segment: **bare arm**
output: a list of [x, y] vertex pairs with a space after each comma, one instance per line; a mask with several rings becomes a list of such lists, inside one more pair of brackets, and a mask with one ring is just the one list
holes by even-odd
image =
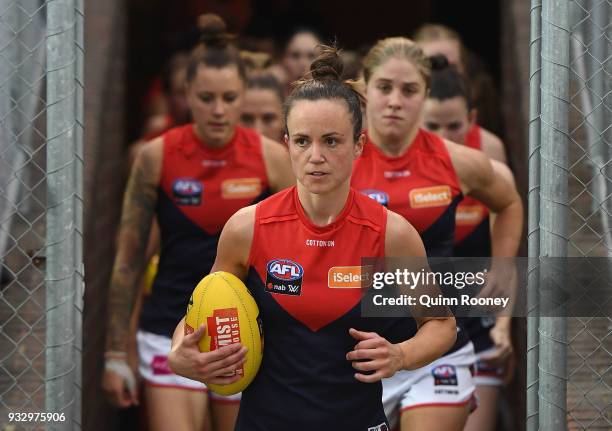
[[[255, 213], [255, 206], [249, 206], [239, 210], [228, 220], [223, 229], [218, 243], [216, 259], [210, 272], [223, 271], [232, 273], [242, 280], [245, 280], [247, 273], [247, 262], [252, 242]], [[184, 319], [178, 323], [172, 339], [172, 346], [179, 345], [184, 337]]]
[[262, 137], [263, 156], [271, 188], [273, 192], [277, 192], [286, 188], [293, 186], [295, 183], [295, 178], [291, 167], [291, 163], [287, 148], [279, 143], [264, 137]]
[[[502, 364], [509, 358], [513, 351], [511, 339], [511, 333], [512, 319], [506, 314], [510, 313], [505, 313], [496, 318], [496, 322], [494, 326], [490, 331], [490, 336], [496, 347], [496, 351], [486, 359], [490, 362]], [[493, 160], [491, 161], [495, 174], [503, 178], [515, 188], [516, 188], [514, 177], [511, 170], [504, 164]], [[507, 293], [510, 297], [510, 304], [508, 311], [512, 310], [517, 294], [517, 273], [512, 269], [512, 279], [507, 283], [505, 283]], [[491, 222], [491, 229], [494, 229], [496, 222], [495, 214], [491, 214], [490, 220]]]
[[485, 204], [491, 212], [496, 214], [496, 219], [492, 234], [492, 257], [513, 257], [517, 253], [521, 238], [523, 218], [523, 208], [521, 200], [514, 186], [504, 177], [496, 173], [489, 158], [482, 152], [446, 141], [447, 147], [464, 192]]
[[128, 335], [128, 328], [126, 324], [129, 320], [135, 296], [139, 290], [138, 282], [146, 261], [146, 251], [157, 198], [157, 188], [161, 172], [162, 152], [163, 142], [159, 139], [151, 142], [139, 151], [133, 166], [124, 197], [122, 213], [118, 237], [118, 248], [113, 270], [109, 292], [108, 331], [106, 350], [123, 352], [127, 351]]
[[[412, 370], [426, 365], [441, 356], [452, 347], [456, 339], [456, 322], [448, 309], [448, 316], [432, 317], [415, 317], [419, 329], [414, 337], [399, 344], [402, 351], [404, 360], [402, 365], [402, 369]], [[421, 257], [425, 260], [426, 256], [424, 245], [417, 231], [404, 218], [393, 212], [389, 212], [387, 229], [386, 250], [386, 257], [400, 256]]]
[[[199, 352], [198, 343], [205, 330], [204, 324], [192, 334], [184, 335], [184, 317], [176, 327], [172, 339], [172, 349], [168, 357], [169, 365], [174, 372], [185, 377], [204, 382], [220, 384], [229, 384], [237, 380], [237, 376], [227, 377], [228, 372], [235, 370], [245, 361], [246, 348], [237, 343], [231, 344], [211, 352]], [[247, 263], [252, 241], [255, 211], [255, 205], [240, 210], [233, 215], [225, 225], [220, 237], [215, 262], [210, 272], [223, 271], [229, 272], [244, 280], [247, 274]]]
[[[444, 354], [454, 344], [456, 337], [456, 323], [449, 310], [445, 307], [446, 313], [439, 317], [422, 317], [416, 318], [419, 329], [414, 337], [398, 344], [392, 344], [384, 338], [374, 332], [366, 332], [350, 329], [350, 333], [358, 342], [352, 351], [347, 354], [347, 360], [353, 361], [353, 367], [359, 371], [354, 377], [358, 380], [364, 382], [376, 382], [383, 378], [392, 376], [396, 372], [400, 370], [411, 370], [424, 366]], [[385, 256], [390, 257], [408, 257], [426, 260], [425, 250], [420, 237], [414, 228], [401, 216], [389, 211], [385, 244]], [[416, 262], [419, 267], [423, 262]]]
[[482, 150], [490, 159], [498, 161], [504, 164], [507, 164], [507, 159], [504, 145], [500, 138], [491, 132], [481, 127], [481, 144]]
[[[510, 170], [500, 162], [490, 160], [480, 152], [466, 148], [455, 152], [454, 162], [462, 182], [470, 194], [489, 207], [493, 224], [491, 233], [492, 251], [492, 257], [512, 257], [516, 256], [520, 243], [523, 219], [523, 209], [521, 201], [514, 184], [514, 180]], [[504, 260], [493, 260], [487, 279], [487, 284], [478, 296], [485, 297], [508, 297], [512, 305], [516, 292], [516, 276], [513, 265], [509, 262]], [[510, 336], [511, 319], [506, 315], [511, 311], [511, 307], [503, 311], [505, 315], [497, 317], [495, 325], [490, 334], [496, 346], [496, 353], [489, 358], [493, 361], [502, 361], [508, 358], [512, 351]]]

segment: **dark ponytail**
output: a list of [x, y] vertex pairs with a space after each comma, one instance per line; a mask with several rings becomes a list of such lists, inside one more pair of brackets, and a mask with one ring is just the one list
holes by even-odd
[[447, 57], [441, 54], [437, 54], [429, 57], [429, 60], [431, 64], [431, 67], [432, 71], [440, 71], [450, 67]]
[[212, 14], [203, 14], [198, 19], [198, 27], [200, 31], [200, 35], [199, 42], [208, 48], [216, 48], [223, 49], [228, 46], [230, 37], [226, 32], [226, 24], [218, 15]]
[[212, 14], [203, 14], [198, 19], [198, 27], [200, 32], [199, 45], [193, 50], [187, 70], [187, 82], [190, 83], [195, 77], [198, 67], [202, 65], [213, 68], [222, 68], [234, 65], [237, 67], [240, 78], [246, 82], [246, 71], [243, 60], [233, 42], [235, 37], [226, 32], [226, 24], [218, 15]]
[[344, 67], [343, 62], [337, 50], [333, 48], [325, 46], [322, 46], [318, 57], [311, 62], [309, 75], [311, 79], [320, 81], [329, 80], [341, 81], [341, 78]]
[[344, 66], [343, 62], [336, 48], [319, 44], [319, 56], [310, 64], [310, 71], [305, 78], [292, 84], [294, 88], [286, 101], [284, 109], [284, 120], [287, 125], [287, 118], [295, 102], [299, 100], [308, 100], [312, 101], [323, 100], [341, 100], [345, 101], [352, 118], [354, 140], [357, 141], [362, 131], [362, 114], [361, 107], [362, 101], [360, 93], [355, 90], [351, 82], [343, 82], [341, 78]]
[[469, 85], [463, 76], [455, 66], [449, 64], [448, 59], [443, 55], [440, 54], [429, 57], [431, 65], [431, 80], [429, 96], [427, 97], [442, 101], [458, 97], [465, 99], [468, 109], [472, 109], [472, 99]]

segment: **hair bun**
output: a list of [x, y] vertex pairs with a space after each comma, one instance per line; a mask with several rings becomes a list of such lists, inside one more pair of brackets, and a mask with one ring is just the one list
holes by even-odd
[[316, 59], [311, 63], [310, 70], [312, 79], [319, 80], [334, 80], [341, 81], [341, 78], [344, 67], [343, 62], [337, 50], [333, 47], [322, 45], [318, 45], [320, 52]]
[[450, 64], [447, 58], [447, 57], [442, 54], [437, 54], [429, 57], [429, 62], [430, 60], [432, 70], [437, 71], [445, 69], [451, 66], [450, 65]]
[[209, 13], [199, 16], [197, 21], [197, 25], [200, 31], [200, 41], [207, 47], [216, 47], [223, 48], [227, 46], [229, 41], [229, 36], [226, 32], [226, 24], [218, 15]]

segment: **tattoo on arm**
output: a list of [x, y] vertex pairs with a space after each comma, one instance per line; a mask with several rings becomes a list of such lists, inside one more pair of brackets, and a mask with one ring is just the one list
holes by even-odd
[[123, 206], [118, 238], [118, 249], [113, 268], [109, 292], [107, 350], [127, 351], [127, 347], [130, 315], [139, 287], [138, 283], [145, 265], [146, 251], [157, 198], [157, 181], [154, 177], [157, 169], [156, 162], [151, 155], [143, 152], [134, 164], [124, 197]]

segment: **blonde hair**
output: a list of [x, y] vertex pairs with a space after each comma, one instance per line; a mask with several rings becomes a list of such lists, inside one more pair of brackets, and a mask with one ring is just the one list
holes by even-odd
[[266, 53], [262, 52], [258, 52], [245, 50], [240, 51], [240, 56], [242, 59], [249, 74], [262, 74], [266, 72], [269, 67], [273, 65], [273, 61], [270, 55]]
[[414, 34], [414, 39], [417, 43], [420, 42], [424, 42], [442, 40], [455, 40], [463, 44], [460, 35], [454, 30], [446, 26], [439, 24], [435, 24], [427, 23], [418, 28]]
[[364, 59], [364, 77], [367, 84], [375, 69], [391, 58], [396, 58], [406, 60], [414, 65], [423, 78], [426, 84], [426, 88], [429, 88], [431, 73], [431, 65], [429, 60], [425, 55], [422, 49], [413, 41], [404, 37], [390, 37], [378, 41], [370, 50]]
[[453, 41], [458, 42], [460, 54], [460, 61], [465, 68], [466, 65], [467, 53], [462, 39], [459, 33], [449, 27], [439, 24], [427, 23], [418, 28], [414, 34], [413, 38], [416, 43], [422, 43], [440, 41]]

